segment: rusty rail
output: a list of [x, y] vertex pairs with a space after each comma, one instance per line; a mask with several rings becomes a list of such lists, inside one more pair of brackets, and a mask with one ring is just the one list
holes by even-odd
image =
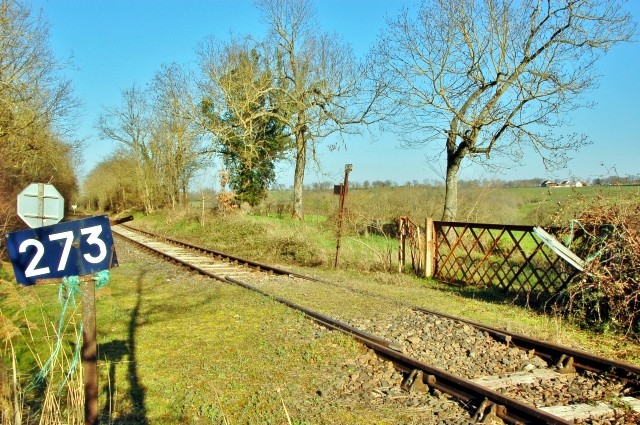
[[414, 310], [464, 323], [489, 334], [494, 338], [523, 350], [535, 350], [536, 355], [544, 359], [550, 364], [557, 364], [563, 357], [567, 358], [571, 357], [573, 367], [578, 371], [587, 371], [601, 374], [606, 373], [633, 384], [637, 387], [640, 383], [640, 366], [630, 363], [617, 361], [568, 347], [528, 337], [524, 335], [489, 326], [459, 317], [419, 307], [413, 307]]
[[320, 279], [304, 275], [288, 270], [283, 269], [255, 261], [232, 255], [224, 252], [198, 246], [188, 242], [166, 236], [156, 234], [123, 224], [121, 226], [131, 231], [146, 235], [153, 238], [164, 240], [176, 245], [195, 250], [201, 253], [205, 253], [210, 256], [218, 258], [223, 258], [230, 262], [235, 262], [240, 264], [244, 264], [250, 267], [267, 272], [271, 272], [276, 274], [293, 276], [308, 280], [317, 281], [321, 281]]

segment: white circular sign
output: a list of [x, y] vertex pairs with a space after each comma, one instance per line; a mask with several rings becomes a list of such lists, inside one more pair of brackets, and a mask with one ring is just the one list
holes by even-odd
[[64, 199], [54, 186], [50, 184], [36, 183], [32, 183], [19, 194], [17, 200], [17, 212], [20, 217], [29, 227], [34, 228], [56, 224], [61, 221], [64, 216]]

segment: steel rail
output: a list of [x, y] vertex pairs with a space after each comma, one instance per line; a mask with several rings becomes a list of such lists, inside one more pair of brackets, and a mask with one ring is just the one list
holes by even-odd
[[289, 307], [299, 311], [325, 327], [343, 332], [392, 361], [407, 373], [418, 369], [427, 375], [425, 384], [432, 388], [448, 394], [465, 403], [472, 403], [478, 406], [486, 399], [497, 405], [496, 414], [502, 419], [515, 424], [571, 424], [568, 421], [519, 401], [508, 397], [438, 368], [405, 355], [395, 349], [396, 344], [360, 330], [349, 325], [264, 291], [252, 285], [234, 278], [226, 277], [225, 280], [234, 284], [259, 293]]
[[[515, 424], [571, 424], [568, 421], [492, 390], [486, 388], [433, 366], [407, 356], [397, 351], [396, 344], [371, 334], [362, 331], [349, 325], [308, 309], [292, 302], [264, 291], [252, 285], [234, 278], [219, 275], [145, 244], [120, 234], [123, 237], [165, 258], [172, 260], [211, 278], [236, 285], [251, 290], [301, 312], [318, 323], [330, 329], [338, 330], [347, 334], [396, 364], [401, 369], [407, 372], [418, 370], [426, 375], [425, 384], [429, 387], [448, 394], [462, 402], [479, 406], [483, 405], [488, 401], [496, 406], [494, 414], [505, 421]], [[149, 232], [143, 232], [151, 236], [158, 237]], [[193, 249], [199, 250], [200, 246]]]
[[242, 263], [255, 268], [259, 270], [270, 271], [276, 274], [293, 276], [303, 279], [314, 281], [322, 281], [319, 279], [304, 275], [291, 271], [258, 262], [235, 256], [230, 254], [215, 250], [198, 246], [188, 242], [161, 235], [159, 235], [127, 225], [121, 224], [121, 226], [131, 231], [140, 233], [154, 238], [161, 239], [201, 252], [207, 253], [208, 255], [225, 258], [231, 261]]
[[485, 325], [480, 323], [455, 316], [419, 307], [412, 307], [417, 311], [465, 323], [478, 329], [485, 331], [497, 339], [512, 344], [518, 348], [526, 350], [534, 350], [537, 355], [553, 363], [557, 362], [562, 356], [569, 356], [573, 358], [573, 365], [576, 369], [598, 373], [609, 373], [626, 381], [633, 381], [638, 385], [640, 377], [640, 366], [633, 364], [609, 359], [579, 350], [528, 337], [524, 335], [503, 330]]

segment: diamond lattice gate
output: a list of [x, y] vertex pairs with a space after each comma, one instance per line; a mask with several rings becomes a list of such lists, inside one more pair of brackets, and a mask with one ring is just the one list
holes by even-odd
[[494, 287], [510, 292], [517, 292], [550, 296], [563, 289], [567, 284], [579, 271], [536, 235], [533, 226], [501, 225], [454, 222], [443, 222], [433, 221], [435, 240], [435, 264], [434, 277], [445, 282], [483, 287]]

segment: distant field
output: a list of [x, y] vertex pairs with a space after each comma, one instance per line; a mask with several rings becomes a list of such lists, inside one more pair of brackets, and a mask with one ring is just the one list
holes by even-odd
[[[546, 225], [559, 222], [567, 222], [591, 200], [600, 197], [614, 201], [640, 196], [640, 186], [589, 186], [578, 188], [561, 187], [551, 188], [538, 187], [512, 188], [476, 187], [459, 189], [459, 210], [458, 221], [509, 224], [525, 224]], [[414, 220], [422, 221], [425, 217], [440, 218], [444, 199], [444, 187], [413, 186], [415, 187], [379, 187], [368, 189], [349, 190], [346, 206], [352, 220], [361, 221], [382, 220], [386, 222], [405, 215]], [[337, 213], [339, 198], [330, 190], [323, 191], [305, 191], [303, 197], [303, 207], [305, 215], [309, 218], [329, 217]], [[269, 197], [256, 211], [275, 213], [280, 205], [280, 214], [287, 215], [293, 198], [291, 190], [271, 191]]]

